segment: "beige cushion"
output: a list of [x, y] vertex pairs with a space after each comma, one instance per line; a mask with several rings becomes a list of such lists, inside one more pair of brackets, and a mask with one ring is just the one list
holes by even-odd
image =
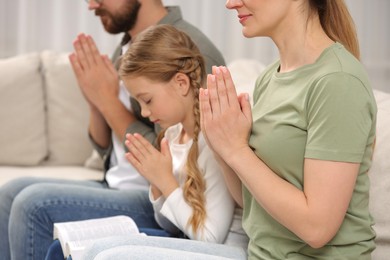
[[80, 166], [39, 166], [31, 167], [9, 166], [0, 166], [0, 186], [8, 182], [17, 178], [24, 177], [28, 177], [53, 178], [65, 180], [103, 180], [104, 176], [103, 171], [90, 169]]
[[253, 96], [253, 92], [255, 85], [257, 79], [266, 66], [258, 61], [253, 59], [237, 59], [228, 64], [228, 67], [230, 72], [238, 94], [243, 93], [248, 93], [250, 98], [251, 104], [254, 102], [252, 102]]
[[92, 147], [89, 141], [87, 131], [89, 116], [89, 109], [85, 100], [79, 88], [74, 74], [71, 68], [67, 53], [57, 53], [50, 51], [43, 51], [42, 56], [43, 69], [44, 75], [47, 99], [48, 121], [48, 139], [49, 159], [46, 163], [50, 165], [83, 165], [85, 161], [90, 155], [92, 151]]
[[44, 94], [42, 86], [42, 78], [40, 72], [40, 61], [39, 54], [35, 53], [31, 53], [0, 60], [0, 102], [1, 106], [0, 113], [0, 165], [30, 166], [39, 164], [47, 155], [47, 145], [45, 135], [45, 125]]
[[387, 259], [390, 255], [390, 141], [390, 94], [375, 90], [374, 92], [377, 102], [378, 109], [377, 120], [377, 135], [376, 146], [373, 159], [373, 164], [370, 170], [371, 189], [370, 192], [370, 209], [376, 223], [374, 228], [377, 233], [377, 240], [376, 238], [377, 248], [373, 254], [373, 259]]

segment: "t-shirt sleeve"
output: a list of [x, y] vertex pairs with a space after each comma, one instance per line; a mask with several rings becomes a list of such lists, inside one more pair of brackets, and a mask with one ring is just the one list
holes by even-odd
[[321, 78], [315, 85], [311, 91], [307, 101], [307, 108], [308, 132], [305, 158], [312, 158], [317, 159], [359, 163], [362, 161], [375, 115], [373, 105], [372, 96], [369, 91], [360, 80], [353, 76], [346, 73], [339, 72]]

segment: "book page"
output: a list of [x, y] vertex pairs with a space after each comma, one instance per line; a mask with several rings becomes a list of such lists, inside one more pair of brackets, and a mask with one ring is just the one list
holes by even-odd
[[[68, 249], [83, 247], [81, 248], [86, 248], [85, 242], [80, 242], [111, 236], [133, 234], [138, 234], [139, 232], [138, 228], [135, 223], [130, 217], [124, 216], [115, 216], [111, 217], [95, 219], [57, 223], [54, 224], [54, 231], [53, 235], [54, 239], [59, 239], [65, 257], [72, 253]], [[65, 245], [69, 243], [68, 247]]]
[[66, 244], [67, 251], [70, 252], [71, 257], [72, 255], [72, 260], [82, 260], [83, 258], [84, 250], [89, 246], [93, 244], [96, 239], [90, 239], [88, 240], [72, 241], [68, 241]]

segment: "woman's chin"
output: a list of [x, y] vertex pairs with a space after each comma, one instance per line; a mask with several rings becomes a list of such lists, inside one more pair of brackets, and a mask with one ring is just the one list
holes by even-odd
[[252, 38], [257, 36], [258, 35], [254, 35], [253, 32], [249, 31], [247, 28], [243, 27], [242, 32], [243, 36], [247, 38]]

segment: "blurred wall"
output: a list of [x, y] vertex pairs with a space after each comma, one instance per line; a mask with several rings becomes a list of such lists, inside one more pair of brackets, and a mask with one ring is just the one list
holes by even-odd
[[[102, 52], [110, 54], [120, 40], [120, 35], [109, 35], [103, 29], [98, 18], [93, 13], [87, 10], [87, 5], [84, 0], [0, 0], [0, 58], [13, 56], [19, 54], [47, 49], [59, 51], [72, 51], [72, 42], [79, 32], [84, 32], [93, 36]], [[278, 53], [270, 40], [266, 38], [246, 39], [241, 35], [241, 26], [237, 19], [235, 11], [230, 11], [225, 8], [225, 0], [163, 0], [166, 5], [180, 5], [185, 19], [197, 26], [217, 45], [224, 55], [227, 62], [241, 58], [257, 59], [267, 64], [276, 59]], [[390, 0], [346, 0], [356, 24], [361, 47], [362, 61], [369, 73], [374, 88], [390, 92], [390, 31], [387, 27], [390, 23]]]

